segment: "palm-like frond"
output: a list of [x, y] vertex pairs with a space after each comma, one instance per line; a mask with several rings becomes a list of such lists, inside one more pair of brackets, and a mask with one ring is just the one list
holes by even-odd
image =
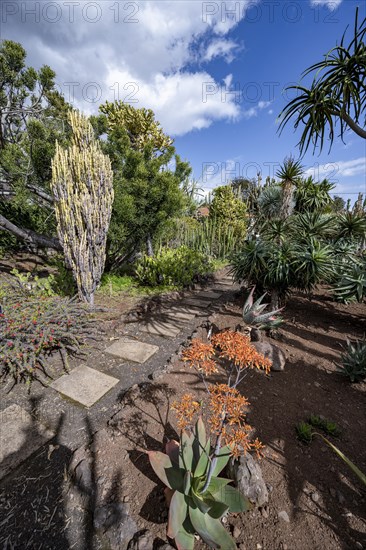
[[329, 140], [329, 151], [336, 136], [335, 127], [339, 123], [339, 134], [342, 140], [346, 130], [350, 128], [361, 137], [366, 138], [365, 119], [363, 115], [366, 105], [366, 92], [364, 83], [366, 79], [366, 47], [364, 39], [366, 32], [366, 18], [358, 25], [358, 8], [356, 8], [354, 35], [348, 46], [344, 46], [346, 30], [339, 45], [333, 48], [325, 55], [323, 60], [311, 66], [303, 72], [303, 78], [315, 72], [314, 78], [310, 88], [301, 85], [289, 86], [286, 90], [296, 90], [296, 97], [288, 103], [279, 116], [279, 133], [293, 118], [295, 130], [300, 126], [302, 130], [299, 146], [301, 155], [305, 154], [312, 142], [315, 151], [318, 145], [321, 151], [326, 140]]

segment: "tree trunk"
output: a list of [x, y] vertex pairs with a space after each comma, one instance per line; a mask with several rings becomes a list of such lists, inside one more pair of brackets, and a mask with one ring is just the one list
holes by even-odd
[[22, 228], [15, 225], [0, 214], [0, 229], [5, 230], [11, 233], [21, 240], [25, 241], [28, 245], [33, 246], [44, 248], [50, 248], [58, 251], [62, 251], [62, 246], [57, 238], [41, 235], [31, 230], [26, 228]]
[[280, 210], [280, 218], [285, 221], [291, 214], [293, 210], [293, 199], [294, 187], [290, 182], [285, 182], [282, 186], [282, 202]]
[[275, 289], [271, 291], [271, 310], [275, 310], [279, 308], [279, 292]]
[[148, 233], [147, 240], [147, 254], [149, 257], [153, 257], [154, 255], [154, 253], [152, 243], [151, 235], [149, 234]]

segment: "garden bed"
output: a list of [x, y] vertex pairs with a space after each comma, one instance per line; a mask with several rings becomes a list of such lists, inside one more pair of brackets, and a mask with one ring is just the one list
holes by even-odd
[[[291, 296], [285, 311], [285, 323], [279, 331], [276, 342], [286, 354], [287, 360], [284, 372], [274, 372], [268, 378], [264, 373], [250, 371], [239, 389], [251, 402], [248, 420], [266, 447], [261, 466], [269, 491], [269, 505], [245, 514], [229, 515], [227, 525], [241, 550], [295, 550], [319, 549], [340, 550], [366, 547], [366, 496], [364, 487], [332, 451], [317, 438], [307, 447], [296, 440], [295, 425], [314, 413], [336, 422], [342, 431], [340, 438], [334, 441], [361, 470], [366, 471], [365, 427], [366, 405], [366, 383], [352, 384], [336, 371], [336, 364], [347, 339], [362, 338], [365, 326], [366, 304], [343, 305], [331, 302], [324, 291], [318, 291], [310, 302], [300, 294]], [[41, 503], [47, 487], [53, 491], [52, 481], [42, 480], [40, 476], [50, 473], [62, 503], [59, 519], [50, 523], [52, 534], [46, 528], [52, 512], [51, 506], [44, 500], [49, 513], [39, 506], [38, 514], [44, 514], [45, 532], [51, 543], [44, 538], [40, 548], [82, 548], [94, 538], [94, 548], [118, 548], [118, 541], [124, 528], [121, 516], [127, 509], [137, 531], [148, 529], [152, 547], [159, 548], [166, 540], [167, 510], [161, 485], [150, 466], [145, 453], [146, 449], [161, 450], [164, 437], [177, 438], [176, 425], [170, 404], [186, 392], [195, 392], [198, 398], [204, 397], [204, 389], [194, 373], [178, 360], [172, 364], [171, 372], [150, 383], [144, 383], [123, 395], [112, 416], [106, 411], [106, 426], [90, 438], [90, 447], [78, 449], [67, 474], [65, 469], [72, 457], [62, 445], [47, 458], [47, 452], [40, 453], [37, 461], [38, 471], [23, 469], [19, 477], [15, 477], [5, 493], [9, 510], [14, 510], [22, 519], [20, 539], [24, 548], [25, 534], [33, 532], [34, 516], [29, 510], [29, 498]], [[219, 328], [234, 328], [241, 320], [242, 297], [238, 295], [237, 299], [212, 316], [211, 321]], [[198, 540], [196, 549], [206, 548]], [[202, 328], [197, 336], [204, 336], [206, 330]], [[39, 482], [26, 481], [39, 476]]]

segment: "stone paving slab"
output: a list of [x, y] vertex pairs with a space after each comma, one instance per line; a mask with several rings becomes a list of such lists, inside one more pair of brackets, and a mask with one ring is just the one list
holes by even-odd
[[185, 314], [190, 314], [194, 316], [195, 316], [200, 312], [203, 310], [199, 307], [195, 307], [182, 304], [182, 302], [180, 302], [176, 304], [169, 307], [169, 311], [172, 313], [181, 312]]
[[170, 309], [165, 309], [167, 310], [162, 310], [158, 313], [162, 316], [163, 319], [168, 318], [166, 319], [172, 320], [176, 319], [180, 321], [191, 321], [196, 316], [196, 312], [188, 313], [190, 312], [181, 311], [177, 310], [177, 311]]
[[112, 388], [120, 381], [116, 378], [112, 377], [85, 365], [81, 365], [74, 369], [68, 374], [62, 376], [53, 382], [50, 386], [64, 396], [87, 407], [91, 407]]
[[146, 332], [150, 334], [157, 335], [169, 338], [175, 338], [180, 332], [182, 328], [172, 323], [166, 322], [160, 320], [154, 319], [140, 325], [140, 331]]
[[200, 291], [199, 293], [195, 294], [196, 297], [206, 299], [217, 299], [221, 297], [222, 295], [222, 293], [213, 291]]
[[40, 447], [53, 437], [54, 433], [46, 428], [43, 424], [34, 421], [30, 414], [18, 405], [14, 403], [1, 412], [0, 417], [0, 480], [17, 467], [30, 456]]
[[127, 361], [131, 361], [142, 364], [152, 357], [160, 348], [157, 346], [134, 340], [128, 340], [122, 339], [115, 342], [105, 350], [105, 352], [118, 357]]
[[188, 305], [195, 306], [198, 308], [203, 307], [201, 308], [205, 308], [211, 305], [211, 302], [204, 300], [197, 299], [193, 297], [191, 298], [187, 298], [182, 301], [182, 304]]

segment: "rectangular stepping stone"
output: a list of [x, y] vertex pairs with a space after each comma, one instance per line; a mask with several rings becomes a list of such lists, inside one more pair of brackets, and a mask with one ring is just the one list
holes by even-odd
[[178, 310], [171, 309], [167, 310], [164, 310], [160, 312], [162, 318], [173, 319], [171, 320], [177, 319], [181, 321], [188, 321], [192, 320], [196, 316], [196, 312], [192, 313], [187, 312], [183, 310]]
[[158, 351], [159, 347], [157, 346], [134, 340], [124, 340], [122, 339], [116, 342], [115, 342], [104, 351], [110, 354], [116, 356], [128, 361], [131, 361], [142, 364], [144, 363]]
[[86, 407], [90, 407], [98, 401], [112, 388], [119, 382], [119, 380], [89, 367], [82, 365], [72, 370], [69, 374], [62, 376], [53, 382], [50, 386], [64, 396]]
[[223, 295], [219, 292], [209, 291], [202, 291], [194, 295], [197, 297], [205, 299], [217, 299], [221, 297]]
[[174, 324], [168, 322], [164, 322], [160, 320], [154, 320], [151, 320], [140, 326], [141, 330], [150, 334], [157, 335], [170, 338], [174, 338], [178, 335], [182, 328]]
[[182, 304], [182, 302], [178, 302], [176, 306], [170, 306], [169, 311], [173, 313], [178, 312], [182, 312], [182, 313], [191, 315], [196, 316], [201, 310], [202, 309], [198, 307], [194, 307]]
[[1, 479], [16, 468], [38, 449], [54, 436], [54, 433], [39, 422], [35, 421], [26, 410], [15, 404], [13, 404], [0, 413], [0, 479]]
[[183, 300], [182, 303], [188, 305], [195, 306], [198, 308], [206, 308], [212, 304], [209, 301], [197, 299], [193, 297], [192, 298], [188, 298]]

